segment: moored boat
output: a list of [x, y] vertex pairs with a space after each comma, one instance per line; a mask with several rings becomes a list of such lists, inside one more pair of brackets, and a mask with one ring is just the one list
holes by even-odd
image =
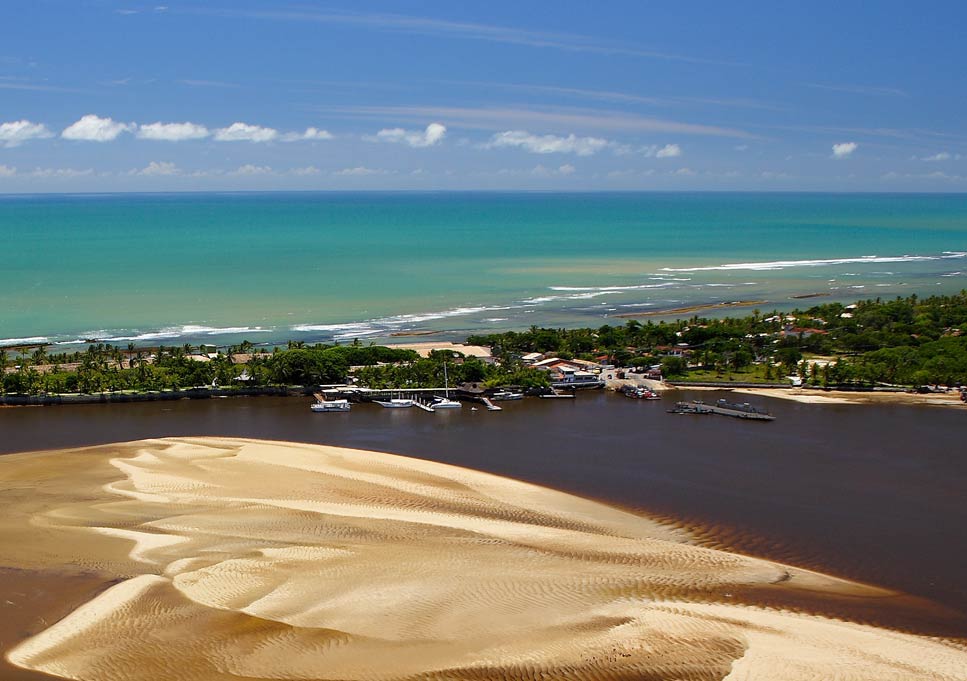
[[389, 400], [375, 400], [375, 402], [385, 408], [409, 408], [414, 406], [415, 404], [414, 400], [407, 398], [393, 398]]
[[517, 392], [504, 390], [494, 393], [490, 398], [492, 401], [506, 401], [523, 399], [524, 396], [522, 392]]
[[349, 412], [351, 409], [351, 405], [349, 401], [345, 399], [340, 399], [336, 400], [321, 400], [310, 405], [311, 410], [314, 412]]

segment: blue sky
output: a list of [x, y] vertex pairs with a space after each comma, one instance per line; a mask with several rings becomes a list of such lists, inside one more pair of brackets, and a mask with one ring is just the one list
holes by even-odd
[[962, 37], [967, 5], [960, 2], [723, 3], [719, 2], [328, 2], [36, 0], [10, 2], [0, 27], [0, 192], [324, 189], [425, 189], [966, 191], [967, 187], [967, 49]]

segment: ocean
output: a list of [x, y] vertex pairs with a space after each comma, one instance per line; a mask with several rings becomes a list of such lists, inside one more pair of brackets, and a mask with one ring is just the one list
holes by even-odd
[[116, 194], [0, 197], [0, 346], [35, 341], [77, 350], [92, 339], [119, 344], [229, 344], [247, 340], [268, 346], [291, 339], [313, 342], [385, 341], [420, 332], [440, 332], [440, 338], [460, 339], [469, 334], [541, 326], [597, 326], [627, 321], [614, 315], [750, 300], [762, 311], [808, 305], [812, 302], [955, 292], [967, 287], [967, 195], [636, 193], [448, 193], [274, 193]]

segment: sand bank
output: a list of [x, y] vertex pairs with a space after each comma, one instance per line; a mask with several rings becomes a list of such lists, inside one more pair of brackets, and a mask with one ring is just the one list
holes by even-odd
[[802, 403], [823, 404], [886, 404], [934, 406], [963, 409], [967, 412], [967, 406], [961, 400], [958, 392], [920, 394], [911, 392], [879, 392], [829, 391], [794, 388], [789, 389], [775, 388], [760, 388], [694, 387], [679, 383], [676, 387], [689, 390], [708, 390], [712, 391], [727, 390], [732, 392], [794, 401]]
[[759, 605], [742, 594], [793, 593], [820, 603], [826, 597], [872, 600], [892, 598], [891, 592], [771, 562], [695, 546], [684, 531], [578, 497], [484, 473], [398, 456], [328, 447], [229, 439], [179, 438], [67, 451], [8, 456], [0, 460], [0, 488], [6, 512], [0, 521], [4, 561], [22, 566], [83, 565], [126, 578], [7, 653], [13, 664], [67, 678], [116, 681], [170, 679], [501, 679], [542, 678], [811, 679], [818, 678], [963, 680], [967, 646]]

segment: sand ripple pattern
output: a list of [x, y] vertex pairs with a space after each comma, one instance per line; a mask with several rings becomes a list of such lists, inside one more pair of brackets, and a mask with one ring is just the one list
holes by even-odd
[[47, 509], [34, 518], [34, 524], [132, 541], [130, 554], [143, 572], [116, 585], [8, 654], [14, 664], [65, 678], [98, 681], [309, 679], [582, 679], [877, 680], [967, 680], [967, 648], [956, 644], [820, 617], [730, 602], [732, 592], [744, 589], [790, 590], [862, 598], [882, 598], [883, 591], [783, 565], [692, 545], [684, 532], [592, 501], [496, 476], [410, 458], [338, 448], [229, 439], [183, 438], [115, 445], [104, 451], [119, 474], [96, 499]]

